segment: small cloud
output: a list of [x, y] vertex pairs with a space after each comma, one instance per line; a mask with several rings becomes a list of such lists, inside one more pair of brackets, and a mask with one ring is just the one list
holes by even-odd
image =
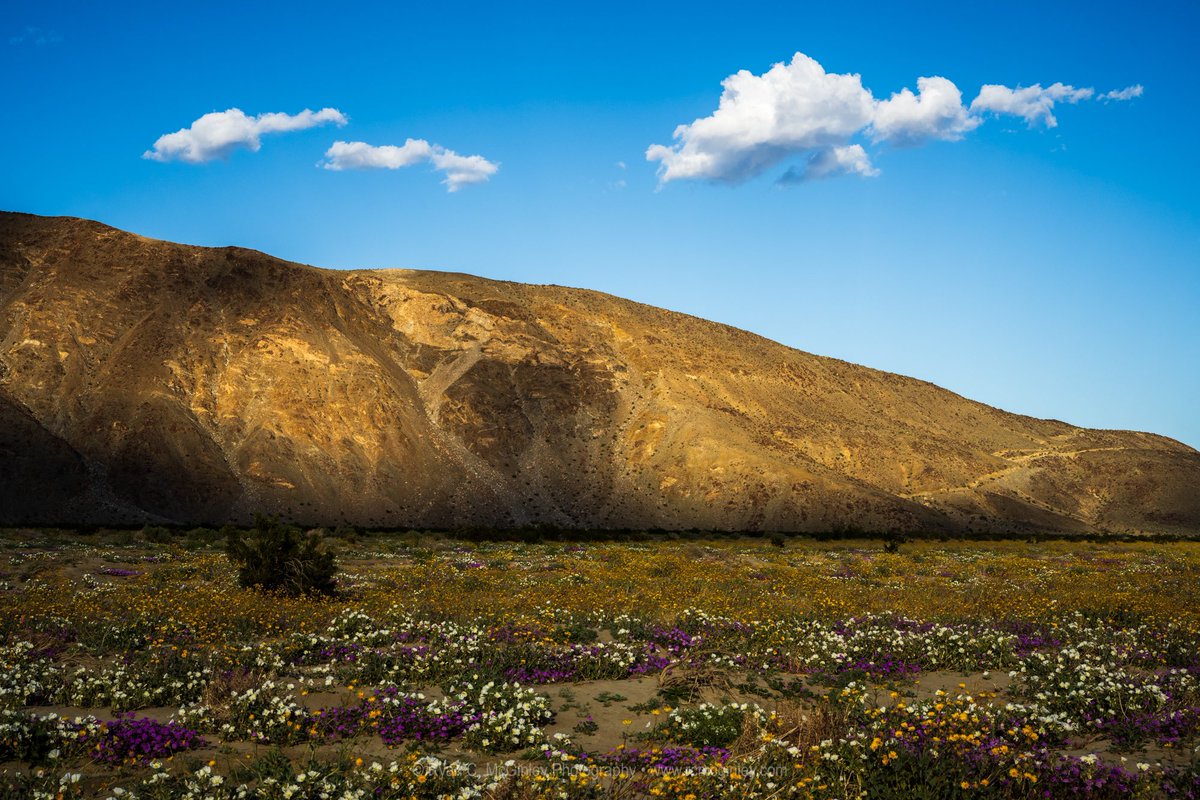
[[1116, 101], [1127, 101], [1140, 96], [1144, 93], [1144, 87], [1140, 84], [1136, 84], [1120, 90], [1113, 90], [1099, 95], [1097, 98], [1105, 102]]
[[26, 26], [21, 33], [10, 37], [9, 44], [16, 46], [27, 44], [35, 46], [41, 46], [63, 42], [61, 36], [52, 30], [46, 30], [32, 26]]
[[1056, 102], [1074, 103], [1091, 98], [1094, 94], [1094, 88], [1077, 88], [1057, 82], [1044, 88], [1039, 83], [1029, 87], [1010, 88], [1002, 85], [989, 84], [982, 87], [979, 94], [972, 103], [970, 109], [974, 113], [993, 112], [999, 114], [1008, 114], [1022, 117], [1031, 128], [1039, 122], [1050, 128], [1057, 127], [1057, 121], [1052, 112]]
[[462, 156], [453, 151], [435, 145], [430, 157], [435, 169], [445, 172], [446, 176], [443, 181], [449, 192], [454, 192], [466, 185], [485, 182], [498, 171], [499, 165], [489, 161], [480, 155]]
[[224, 111], [205, 114], [186, 128], [160, 137], [149, 150], [143, 154], [143, 158], [163, 162], [179, 160], [189, 163], [200, 163], [226, 157], [240, 146], [257, 153], [261, 146], [260, 137], [265, 134], [302, 130], [330, 123], [343, 127], [348, 121], [346, 116], [335, 108], [325, 108], [316, 112], [306, 109], [295, 115], [283, 113], [266, 113], [251, 117], [235, 107]]
[[857, 175], [861, 177], [874, 177], [880, 175], [879, 170], [873, 167], [867, 154], [861, 145], [855, 144], [847, 146], [830, 148], [818, 151], [811, 155], [803, 169], [799, 170], [794, 166], [788, 169], [779, 180], [780, 184], [789, 185], [842, 175]]
[[886, 100], [878, 101], [871, 127], [875, 141], [885, 141], [898, 145], [916, 145], [932, 139], [955, 141], [981, 124], [980, 118], [970, 116], [967, 108], [963, 105], [961, 92], [954, 83], [943, 77], [920, 77], [917, 82], [919, 94], [915, 95], [906, 87]]
[[388, 145], [380, 146], [373, 146], [363, 142], [336, 141], [325, 153], [325, 160], [318, 165], [324, 168], [337, 171], [348, 169], [395, 169], [412, 165], [429, 158], [432, 150], [428, 141], [408, 138], [403, 146]]
[[402, 146], [388, 145], [376, 146], [363, 142], [336, 141], [325, 153], [325, 160], [318, 164], [321, 168], [337, 171], [349, 169], [396, 169], [427, 161], [446, 175], [443, 181], [449, 192], [456, 192], [464, 186], [485, 182], [499, 170], [499, 165], [479, 155], [463, 156], [454, 151], [421, 139], [410, 139]]
[[626, 162], [622, 161], [615, 162], [616, 167], [621, 170], [625, 170], [627, 167]]

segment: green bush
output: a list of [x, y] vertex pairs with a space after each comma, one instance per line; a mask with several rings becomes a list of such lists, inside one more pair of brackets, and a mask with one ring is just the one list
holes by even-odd
[[899, 553], [900, 546], [906, 542], [907, 538], [901, 533], [897, 531], [893, 531], [883, 534], [884, 552], [894, 554]]
[[334, 555], [322, 548], [319, 537], [305, 535], [296, 527], [259, 515], [253, 528], [246, 532], [232, 528], [226, 529], [226, 552], [231, 561], [238, 566], [238, 582], [243, 587], [279, 591], [292, 595], [318, 594], [331, 595], [336, 592], [336, 577], [337, 567]]
[[164, 527], [147, 525], [142, 530], [142, 536], [145, 541], [153, 543], [164, 543], [168, 542], [173, 538], [170, 530]]

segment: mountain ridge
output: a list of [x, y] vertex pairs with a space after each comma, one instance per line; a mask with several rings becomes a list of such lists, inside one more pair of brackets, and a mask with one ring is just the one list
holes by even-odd
[[1200, 524], [1200, 452], [1155, 433], [1093, 430], [1004, 412], [923, 381], [799, 351], [737, 328], [583, 289], [516, 283], [427, 270], [323, 270], [240, 247], [202, 248], [149, 239], [91, 221], [4, 212], [0, 214], [0, 420], [11, 422], [0, 443], [0, 502], [0, 523], [241, 522], [260, 511], [307, 523], [426, 527], [553, 525], [562, 527], [812, 531], [833, 529], [1194, 531]]

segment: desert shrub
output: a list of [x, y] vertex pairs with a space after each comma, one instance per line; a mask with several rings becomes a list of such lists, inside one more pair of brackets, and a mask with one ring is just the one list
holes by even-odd
[[340, 539], [350, 542], [356, 542], [359, 536], [359, 530], [353, 526], [344, 524], [338, 526], [332, 531], [332, 537]]
[[142, 537], [145, 541], [153, 543], [166, 543], [172, 540], [172, 534], [170, 530], [164, 527], [147, 525], [142, 530]]
[[761, 709], [749, 704], [732, 704], [722, 706], [704, 703], [697, 706], [674, 710], [669, 713], [665, 721], [655, 732], [672, 742], [698, 747], [727, 747], [741, 736], [748, 717], [755, 720], [753, 727], [758, 727], [765, 716]]
[[221, 536], [220, 532], [211, 528], [201, 527], [197, 527], [185, 532], [183, 542], [185, 547], [191, 550], [199, 549], [215, 543], [219, 542]]
[[227, 531], [226, 554], [238, 567], [238, 581], [241, 586], [280, 591], [290, 595], [334, 594], [336, 590], [336, 576], [337, 568], [335, 556], [323, 548], [319, 537], [305, 535], [296, 527], [259, 515], [248, 533], [234, 528]]

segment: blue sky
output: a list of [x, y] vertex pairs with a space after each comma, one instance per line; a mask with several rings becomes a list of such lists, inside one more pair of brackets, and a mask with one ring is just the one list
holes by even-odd
[[[745, 328], [804, 350], [927, 379], [978, 401], [1088, 426], [1152, 430], [1200, 447], [1200, 110], [1192, 100], [1199, 71], [1200, 3], [407, 5], [208, 3], [189, 7], [8, 0], [0, 11], [0, 74], [5, 76], [0, 208], [93, 218], [149, 236], [202, 245], [240, 245], [326, 267], [417, 267], [456, 270], [495, 278], [588, 287]], [[241, 109], [261, 148], [234, 145], [189, 162], [159, 138], [190, 127], [203, 114]], [[920, 78], [943, 77], [962, 93], [958, 114], [901, 116], [893, 129], [874, 111]], [[836, 84], [872, 115], [806, 128], [811, 93]], [[1046, 116], [1023, 116], [1014, 94], [970, 107], [983, 86], [1063, 88]], [[333, 119], [281, 133], [255, 116], [333, 109], [348, 122]], [[748, 97], [791, 116], [790, 128], [764, 137]], [[742, 104], [713, 121], [725, 79], [745, 69]], [[410, 148], [326, 154], [335, 141]], [[1103, 93], [1142, 85], [1144, 92], [1127, 100], [1100, 100]], [[781, 186], [780, 176], [816, 178]]]

